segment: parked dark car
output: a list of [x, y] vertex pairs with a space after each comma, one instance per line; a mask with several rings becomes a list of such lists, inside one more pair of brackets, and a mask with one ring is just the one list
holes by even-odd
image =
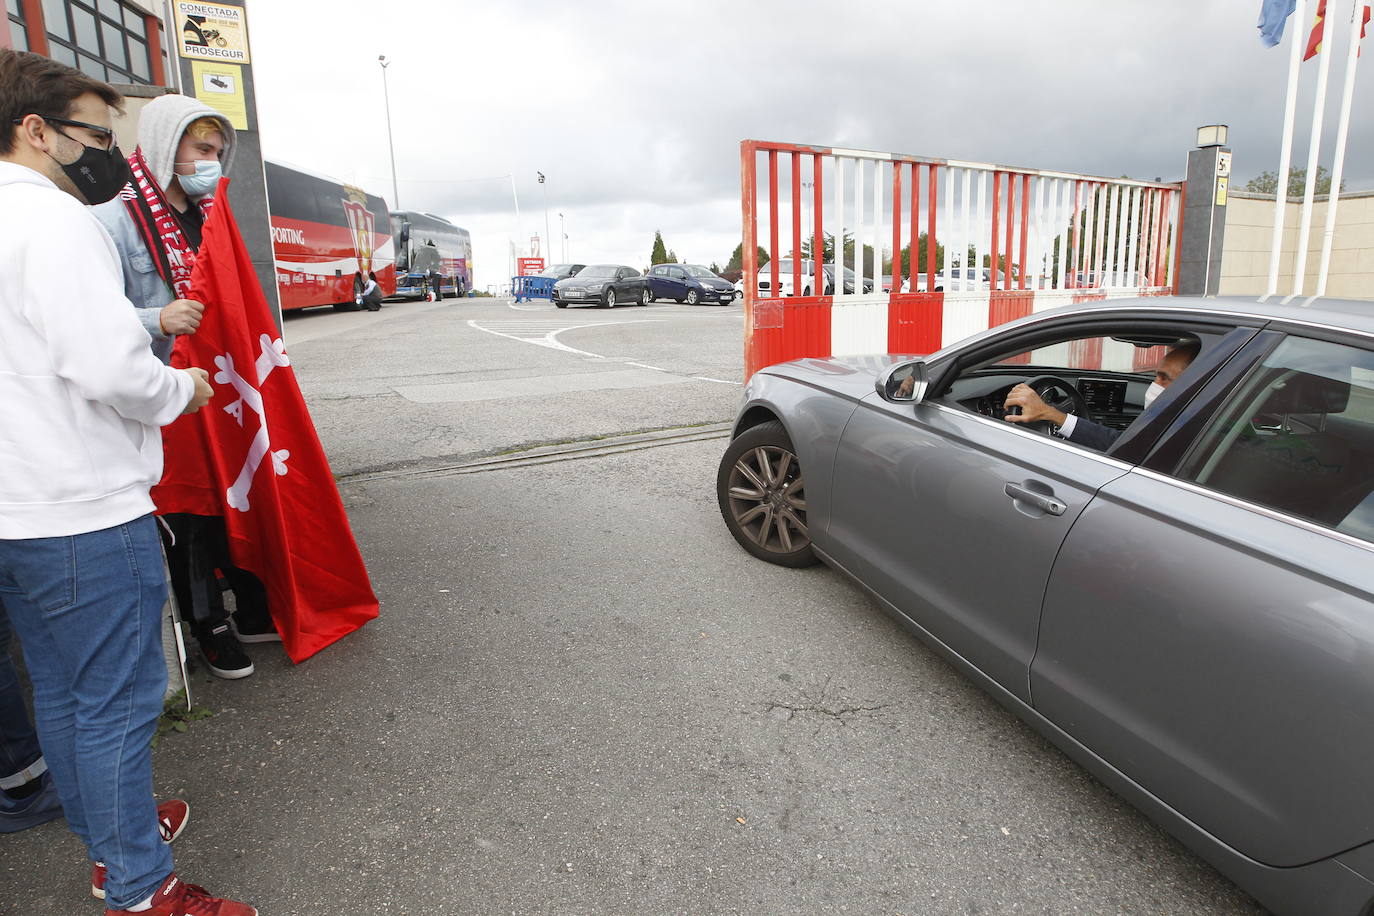
[[[1097, 777], [1278, 914], [1368, 916], [1374, 906], [1374, 407], [1374, 316], [1367, 302], [1321, 300], [1298, 309], [1243, 299], [1124, 299], [1048, 310], [961, 341], [928, 357], [808, 358], [763, 369], [752, 377], [716, 482], [725, 526], [754, 556], [792, 567], [822, 560], [864, 585], [903, 624]], [[1007, 392], [1023, 382], [1084, 422], [1115, 430], [1102, 452], [1004, 419]], [[1187, 342], [1201, 351], [1146, 407], [1158, 346]]]
[[546, 268], [538, 274], [538, 276], [557, 280], [577, 275], [586, 265], [578, 264], [555, 264]]
[[624, 265], [603, 264], [586, 266], [575, 275], [555, 282], [552, 294], [553, 303], [560, 309], [569, 305], [596, 304], [611, 308], [621, 305], [646, 305], [652, 300], [647, 280], [638, 270]]
[[708, 269], [699, 265], [662, 264], [651, 267], [648, 277], [652, 299], [666, 298], [690, 305], [706, 302], [729, 304], [733, 301], [735, 294], [734, 286]]

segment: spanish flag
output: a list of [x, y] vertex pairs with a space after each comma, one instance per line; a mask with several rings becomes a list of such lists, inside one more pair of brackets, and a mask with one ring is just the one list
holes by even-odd
[[[1320, 0], [1314, 25], [1309, 37], [1303, 60], [1308, 60], [1315, 56], [1321, 51], [1322, 43], [1323, 22], [1326, 12], [1326, 0]], [[1366, 3], [1363, 7], [1360, 37], [1361, 41], [1365, 37], [1366, 29], [1371, 17], [1370, 5]]]

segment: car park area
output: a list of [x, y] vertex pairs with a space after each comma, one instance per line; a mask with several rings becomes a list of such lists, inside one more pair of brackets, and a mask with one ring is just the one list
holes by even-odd
[[[308, 681], [279, 656], [256, 652], [261, 676], [241, 683], [196, 676], [197, 700], [217, 714], [156, 748], [157, 789], [165, 796], [193, 784], [207, 809], [253, 811], [242, 819], [204, 819], [179, 851], [187, 870], [211, 874], [227, 856], [244, 882], [289, 889], [302, 914], [327, 895], [346, 895], [357, 912], [487, 912], [494, 898], [520, 914], [657, 912], [1072, 913], [1260, 914], [1254, 902], [913, 637], [861, 590], [827, 568], [781, 569], [748, 556], [727, 533], [714, 496], [716, 472], [739, 401], [741, 310], [655, 303], [647, 308], [558, 310], [545, 301], [448, 300], [368, 313], [307, 313], [287, 321], [292, 357], [384, 606], [379, 620], [309, 663]], [[0, 877], [30, 896], [12, 897], [16, 912], [57, 913], [87, 891], [73, 837], [33, 831], [10, 838]], [[391, 881], [419, 860], [436, 870], [438, 885]], [[292, 857], [235, 856], [292, 837]], [[255, 778], [230, 784], [219, 778], [226, 753]], [[19, 882], [18, 869], [51, 875], [43, 883]], [[370, 354], [366, 372], [356, 370], [360, 346]]]

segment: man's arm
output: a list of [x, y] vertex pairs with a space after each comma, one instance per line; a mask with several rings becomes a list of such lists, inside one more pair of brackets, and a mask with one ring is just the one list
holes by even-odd
[[[108, 405], [126, 418], [149, 425], [164, 426], [177, 418], [191, 401], [197, 387], [189, 373], [164, 366], [151, 351], [149, 336], [134, 313], [139, 312], [124, 295], [123, 283], [112, 242], [94, 217], [74, 203], [34, 214], [34, 248], [28, 259], [35, 269], [27, 273], [23, 309], [26, 317], [45, 337], [50, 360], [57, 374], [72, 383], [84, 398]], [[62, 283], [51, 282], [53, 277], [65, 277]]]

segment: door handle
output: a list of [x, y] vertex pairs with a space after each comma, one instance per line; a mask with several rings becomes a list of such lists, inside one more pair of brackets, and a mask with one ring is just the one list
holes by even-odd
[[1014, 500], [1024, 502], [1034, 506], [1054, 516], [1062, 516], [1067, 510], [1066, 504], [1050, 495], [1041, 493], [1021, 485], [1007, 482], [1003, 491]]

